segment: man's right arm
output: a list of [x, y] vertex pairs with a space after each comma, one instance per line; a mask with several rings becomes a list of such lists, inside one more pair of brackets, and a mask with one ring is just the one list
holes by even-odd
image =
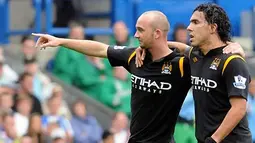
[[36, 43], [36, 47], [43, 49], [47, 47], [55, 47], [62, 46], [71, 49], [89, 56], [108, 58], [112, 66], [124, 66], [126, 69], [133, 56], [135, 55], [134, 48], [125, 48], [125, 46], [114, 46], [111, 48], [109, 48], [109, 45], [103, 43], [90, 40], [77, 40], [71, 39], [59, 38], [46, 34], [32, 34], [35, 36], [39, 36], [39, 38]]
[[55, 47], [62, 46], [71, 49], [89, 56], [92, 56], [106, 58], [107, 56], [107, 50], [109, 46], [109, 45], [99, 42], [88, 40], [78, 40], [72, 39], [58, 38], [51, 35], [45, 34], [34, 34], [32, 35], [37, 36], [40, 38], [37, 40], [36, 47], [43, 49], [44, 48], [51, 47]]
[[97, 57], [106, 58], [107, 56], [107, 50], [109, 46], [109, 45], [99, 42], [88, 40], [80, 40], [68, 39], [60, 38], [60, 45], [76, 51], [84, 54], [89, 56], [93, 56]]

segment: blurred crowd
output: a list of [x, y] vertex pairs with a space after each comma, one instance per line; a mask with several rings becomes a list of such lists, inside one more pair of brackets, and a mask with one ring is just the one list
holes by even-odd
[[[63, 98], [64, 90], [59, 84], [52, 82], [50, 78], [42, 72], [39, 59], [36, 51], [34, 38], [30, 36], [24, 36], [21, 41], [22, 58], [24, 69], [23, 73], [18, 73], [11, 68], [5, 61], [4, 52], [0, 48], [0, 143], [99, 143], [125, 143], [129, 136], [128, 124], [130, 116], [131, 84], [130, 75], [124, 68], [120, 67], [112, 68], [109, 63], [108, 60], [104, 59], [86, 56], [66, 48], [58, 48], [53, 58], [49, 60], [46, 66], [46, 70], [67, 84], [76, 87], [92, 98], [113, 109], [116, 113], [112, 118], [112, 123], [109, 129], [104, 130], [94, 116], [87, 112], [86, 105], [82, 98], [77, 99], [70, 107]], [[196, 143], [195, 135], [194, 114], [194, 103], [191, 88], [184, 102], [176, 125], [174, 137], [177, 143]], [[139, 41], [130, 34], [124, 22], [118, 21], [113, 26], [114, 33], [109, 39], [109, 44], [122, 46], [133, 47], [139, 46]], [[67, 16], [63, 17], [64, 14], [59, 12], [55, 24], [59, 27], [69, 26], [70, 30], [68, 37], [74, 39], [93, 39], [93, 37], [87, 37], [84, 31], [84, 24], [76, 21], [72, 21], [68, 18], [76, 15], [69, 16], [72, 12]], [[247, 112], [250, 126], [253, 136], [255, 142], [255, 79], [250, 84]], [[172, 40], [188, 44], [188, 36], [186, 26], [182, 24], [177, 24], [174, 29]], [[58, 5], [58, 10], [66, 9], [67, 7], [63, 8], [64, 5]], [[71, 9], [64, 11], [64, 13], [70, 11]]]

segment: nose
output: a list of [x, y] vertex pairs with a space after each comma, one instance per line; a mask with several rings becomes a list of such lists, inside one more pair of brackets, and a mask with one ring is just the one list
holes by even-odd
[[192, 31], [191, 28], [191, 24], [189, 24], [188, 28], [187, 26], [187, 31], [190, 31], [188, 32]]
[[137, 30], [134, 36], [135, 38], [139, 38], [139, 37]]

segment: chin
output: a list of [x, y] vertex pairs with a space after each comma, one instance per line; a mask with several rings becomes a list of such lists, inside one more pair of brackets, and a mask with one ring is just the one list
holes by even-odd
[[193, 48], [194, 47], [198, 46], [196, 43], [192, 42], [190, 42], [190, 44]]

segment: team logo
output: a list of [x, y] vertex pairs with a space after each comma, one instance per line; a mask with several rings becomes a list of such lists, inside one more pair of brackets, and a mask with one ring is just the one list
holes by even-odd
[[215, 89], [217, 86], [217, 82], [211, 79], [203, 78], [204, 77], [191, 76], [191, 80], [193, 87], [194, 90], [199, 90], [207, 92], [210, 92], [210, 89]]
[[132, 73], [131, 77], [132, 87], [135, 89], [137, 89], [145, 92], [157, 94], [162, 94], [162, 93], [167, 91], [171, 89], [172, 87], [171, 83], [165, 82], [159, 82], [154, 80], [148, 79], [134, 75]]
[[210, 69], [217, 70], [218, 67], [220, 63], [221, 59], [217, 58], [215, 58], [211, 64], [210, 67]]
[[234, 76], [234, 84], [233, 82], [234, 87], [238, 88], [239, 89], [245, 89], [246, 87], [246, 85], [245, 84], [247, 79], [243, 77], [240, 75], [236, 76]]
[[165, 62], [162, 67], [162, 72], [160, 73], [165, 74], [171, 74], [172, 69], [172, 65], [170, 61], [170, 64], [169, 62]]

